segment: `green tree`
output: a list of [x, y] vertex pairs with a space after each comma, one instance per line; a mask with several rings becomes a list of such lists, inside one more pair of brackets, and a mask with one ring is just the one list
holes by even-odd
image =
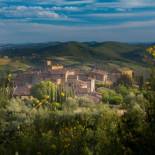
[[112, 90], [105, 90], [101, 92], [102, 94], [102, 101], [106, 103], [117, 105], [124, 103], [123, 102], [123, 98], [121, 94], [116, 93], [116, 91]]
[[120, 132], [120, 137], [123, 148], [123, 150], [124, 154], [132, 154], [143, 155], [147, 154], [145, 147], [145, 134], [147, 126], [147, 124], [145, 121], [145, 111], [141, 108], [139, 104], [135, 103], [131, 105], [133, 106], [128, 107], [127, 111], [123, 117], [120, 119], [122, 120], [120, 129], [119, 134]]
[[41, 100], [47, 100], [48, 102], [52, 102], [56, 100], [56, 85], [50, 81], [43, 81], [37, 84], [32, 87], [31, 92], [32, 96], [33, 96], [38, 99]]
[[121, 77], [116, 81], [118, 82], [114, 83], [115, 86], [122, 85], [123, 85], [127, 87], [132, 87], [134, 82], [132, 78], [127, 75], [123, 74], [125, 75], [121, 75]]
[[118, 85], [116, 88], [116, 92], [122, 95], [123, 95], [124, 98], [127, 94], [128, 96], [129, 90], [125, 85]]

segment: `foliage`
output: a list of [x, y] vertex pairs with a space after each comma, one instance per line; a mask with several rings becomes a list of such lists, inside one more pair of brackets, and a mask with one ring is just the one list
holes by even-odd
[[124, 98], [127, 94], [128, 96], [129, 90], [126, 86], [122, 85], [118, 85], [116, 88], [116, 92], [122, 95], [123, 95]]
[[155, 46], [151, 46], [153, 47], [149, 47], [147, 50], [148, 53], [154, 58], [155, 58]]
[[32, 87], [31, 94], [36, 98], [40, 100], [46, 99], [50, 102], [54, 101], [55, 100], [56, 88], [55, 84], [54, 84], [50, 81], [43, 81], [37, 84]]
[[122, 95], [117, 93], [113, 90], [104, 90], [100, 93], [102, 93], [102, 100], [103, 102], [115, 105], [122, 104], [123, 103], [123, 99]]
[[104, 106], [96, 107], [96, 112], [86, 112], [77, 114], [72, 112], [58, 111], [53, 112], [47, 109], [39, 109], [32, 112], [30, 106], [26, 105], [19, 99], [13, 99], [6, 108], [3, 113], [3, 122], [1, 122], [1, 128], [0, 132], [1, 142], [0, 152], [3, 154], [15, 154], [16, 151], [20, 154], [36, 154], [36, 153], [45, 155], [52, 154], [72, 155], [73, 154], [77, 155], [79, 154], [83, 155], [88, 154], [93, 154], [97, 151], [99, 155], [104, 152], [108, 154], [111, 154], [113, 150], [119, 147], [117, 140], [117, 136], [115, 141], [111, 135], [115, 135], [117, 131], [117, 125], [118, 118], [114, 111], [109, 108]]
[[74, 97], [74, 95], [73, 91], [69, 88], [65, 87], [66, 86], [60, 85], [56, 86], [55, 84], [50, 81], [43, 81], [37, 84], [32, 87], [31, 92], [32, 96], [34, 97], [33, 102], [36, 106], [37, 108], [43, 105], [43, 106], [47, 106], [52, 109], [59, 109], [61, 108], [61, 104], [65, 102], [66, 101], [68, 97]]
[[116, 86], [121, 85], [123, 85], [127, 87], [132, 87], [134, 83], [133, 79], [127, 75], [125, 74], [121, 75], [121, 77], [116, 81], [117, 82], [113, 84]]
[[[104, 155], [118, 155], [122, 154], [129, 155], [151, 155], [154, 153], [155, 143], [155, 100], [154, 96], [155, 94], [154, 75], [153, 73], [148, 81], [149, 83], [141, 89], [130, 87], [122, 84], [113, 89], [114, 90], [108, 89], [102, 90], [103, 104], [97, 104], [91, 101], [87, 96], [81, 97], [74, 97], [70, 91], [66, 90], [65, 86], [56, 87], [53, 83], [46, 81], [39, 83], [32, 88], [32, 93], [35, 98], [24, 100], [10, 96], [10, 88], [6, 82], [6, 85], [1, 85], [0, 90], [0, 154], [7, 155], [17, 154], [28, 155], [38, 154], [39, 155]], [[107, 104], [103, 103], [109, 103], [114, 105], [123, 104], [123, 115], [118, 115], [120, 109], [112, 108]], [[38, 109], [38, 105], [42, 105]]]
[[109, 85], [105, 83], [101, 82], [96, 82], [95, 87], [96, 89], [105, 87], [109, 87]]

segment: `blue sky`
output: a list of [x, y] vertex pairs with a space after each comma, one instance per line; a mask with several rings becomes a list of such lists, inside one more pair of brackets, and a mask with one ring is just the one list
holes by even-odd
[[0, 43], [19, 43], [36, 42], [59, 41], [113, 41], [136, 42], [155, 42], [155, 0], [0, 0]]

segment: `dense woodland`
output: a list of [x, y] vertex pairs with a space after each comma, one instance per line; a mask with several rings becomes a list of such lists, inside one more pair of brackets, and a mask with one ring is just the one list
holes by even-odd
[[[13, 87], [11, 78], [11, 74], [0, 80], [0, 154], [5, 155], [12, 155], [16, 154], [23, 155], [153, 155], [155, 148], [155, 78], [154, 67], [150, 67], [151, 75], [148, 80], [144, 82], [142, 78], [139, 79], [139, 87], [135, 87], [134, 80], [127, 77], [122, 77], [115, 83], [111, 89], [101, 89], [102, 99], [102, 103], [94, 103], [86, 97], [76, 97], [73, 92], [73, 90], [69, 90], [62, 86], [58, 87], [50, 81], [44, 81], [33, 86], [31, 93], [33, 98], [22, 100], [19, 98], [14, 98], [12, 95]], [[123, 114], [119, 112], [123, 110]], [[152, 52], [150, 52], [153, 58]]]

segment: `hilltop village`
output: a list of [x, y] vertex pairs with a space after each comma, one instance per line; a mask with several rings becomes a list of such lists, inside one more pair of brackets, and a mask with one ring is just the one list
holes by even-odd
[[91, 99], [96, 102], [99, 102], [101, 99], [101, 95], [95, 90], [97, 90], [96, 85], [97, 83], [101, 83], [104, 85], [109, 86], [116, 82], [120, 77], [121, 75], [125, 74], [132, 78], [133, 78], [133, 70], [132, 70], [128, 68], [124, 68], [120, 71], [121, 70], [116, 70], [112, 72], [108, 72], [100, 69], [94, 68], [93, 68], [89, 71], [83, 71], [79, 69], [69, 68], [63, 66], [63, 65], [59, 64], [55, 64], [50, 60], [46, 60], [44, 63], [44, 67], [41, 69], [35, 69], [31, 68], [26, 71], [21, 73], [17, 73], [14, 79], [14, 91], [13, 95], [16, 96], [23, 98], [30, 97], [30, 93], [32, 86], [42, 81], [46, 81], [47, 80], [51, 81], [57, 85], [63, 85], [65, 86], [73, 89], [76, 96], [83, 96], [87, 95]]

